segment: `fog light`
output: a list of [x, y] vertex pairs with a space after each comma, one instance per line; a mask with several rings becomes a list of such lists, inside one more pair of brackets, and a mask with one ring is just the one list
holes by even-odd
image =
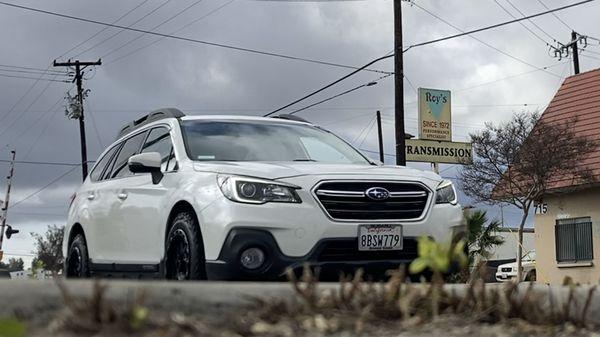
[[252, 270], [256, 269], [260, 267], [264, 264], [265, 260], [265, 253], [259, 248], [253, 247], [255, 248], [249, 248], [243, 251], [240, 257], [240, 261], [243, 267]]

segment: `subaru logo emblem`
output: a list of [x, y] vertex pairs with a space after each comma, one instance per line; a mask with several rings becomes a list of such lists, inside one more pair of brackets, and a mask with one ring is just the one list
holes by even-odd
[[390, 195], [390, 194], [388, 190], [384, 188], [380, 187], [373, 187], [366, 190], [365, 193], [367, 197], [373, 200], [379, 200], [377, 201], [389, 199]]

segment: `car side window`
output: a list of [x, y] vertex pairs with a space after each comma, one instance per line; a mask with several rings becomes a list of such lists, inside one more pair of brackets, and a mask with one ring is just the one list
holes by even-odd
[[156, 152], [160, 154], [161, 158], [161, 168], [162, 172], [173, 171], [176, 165], [176, 160], [174, 156], [173, 148], [169, 130], [163, 127], [159, 127], [151, 130], [142, 148], [141, 153]]
[[108, 163], [112, 161], [111, 160], [116, 151], [118, 150], [119, 146], [115, 146], [109, 150], [102, 158], [98, 160], [98, 162], [90, 174], [90, 177], [91, 181], [97, 181], [101, 180], [102, 175], [106, 168]]
[[143, 132], [126, 140], [117, 156], [109, 178], [117, 178], [129, 176], [134, 174], [128, 169], [128, 159], [139, 151], [140, 147], [146, 136], [147, 132]]

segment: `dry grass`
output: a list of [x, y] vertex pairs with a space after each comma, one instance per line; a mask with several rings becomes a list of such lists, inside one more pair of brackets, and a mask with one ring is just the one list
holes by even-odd
[[125, 304], [108, 301], [106, 294], [107, 286], [97, 281], [89, 298], [74, 298], [62, 282], [58, 282], [66, 306], [47, 327], [33, 335], [46, 336], [281, 336], [416, 336], [443, 335], [449, 337], [471, 335], [490, 336], [591, 336], [599, 327], [591, 324], [588, 315], [596, 288], [591, 287], [584, 301], [576, 301], [576, 286], [571, 286], [566, 300], [553, 299], [549, 292], [537, 289], [532, 285], [525, 287], [510, 283], [500, 286], [488, 286], [480, 280], [474, 280], [466, 287], [429, 283], [415, 284], [409, 282], [403, 268], [392, 272], [386, 283], [363, 282], [360, 270], [352, 277], [343, 277], [336, 290], [322, 290], [308, 267], [298, 280], [293, 273], [289, 273], [290, 282], [297, 296], [293, 298], [254, 299], [249, 310], [241, 309], [227, 317], [215, 318], [157, 311], [153, 312], [143, 304], [146, 296], [143, 291], [131, 296]]
[[337, 292], [319, 290], [317, 281], [307, 267], [301, 279], [297, 280], [292, 272], [288, 275], [298, 296], [295, 300], [257, 300], [257, 307], [261, 309], [247, 315], [239, 331], [244, 335], [295, 336], [300, 331], [307, 335], [325, 335], [348, 331], [358, 335], [369, 335], [375, 327], [395, 326], [402, 327], [401, 331], [433, 322], [450, 322], [458, 319], [460, 326], [496, 325], [514, 328], [519, 327], [529, 331], [536, 331], [534, 335], [540, 333], [539, 329], [550, 329], [552, 335], [565, 329], [577, 329], [580, 333], [599, 329], [596, 325], [590, 323], [587, 316], [596, 287], [591, 288], [583, 304], [575, 302], [576, 287], [571, 287], [566, 301], [559, 306], [549, 291], [539, 291], [531, 283], [525, 290], [514, 283], [490, 287], [480, 280], [474, 280], [459, 292], [459, 288], [436, 283], [422, 284], [409, 283], [403, 268], [393, 272], [388, 282], [376, 284], [363, 282], [360, 271], [351, 279], [343, 279]]

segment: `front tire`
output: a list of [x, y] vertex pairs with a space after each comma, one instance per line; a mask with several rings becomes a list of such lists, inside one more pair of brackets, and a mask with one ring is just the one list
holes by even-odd
[[194, 214], [190, 212], [183, 212], [176, 215], [171, 224], [171, 228], [167, 236], [166, 245], [166, 256], [165, 263], [167, 279], [183, 281], [184, 280], [201, 280], [206, 279], [206, 272], [203, 242], [198, 223]]
[[66, 264], [66, 269], [65, 273], [67, 278], [88, 278], [90, 275], [89, 262], [89, 258], [87, 246], [85, 238], [82, 234], [77, 234], [70, 244]]

